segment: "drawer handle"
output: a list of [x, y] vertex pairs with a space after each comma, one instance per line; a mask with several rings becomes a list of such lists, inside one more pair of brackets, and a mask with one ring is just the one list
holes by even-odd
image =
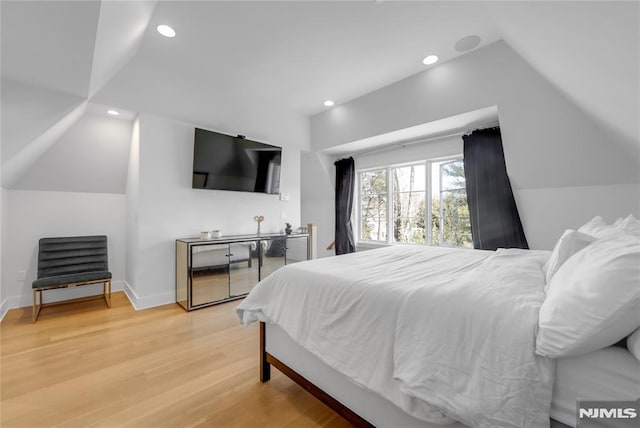
[[232, 254], [227, 254], [226, 256], [231, 257], [235, 256]]

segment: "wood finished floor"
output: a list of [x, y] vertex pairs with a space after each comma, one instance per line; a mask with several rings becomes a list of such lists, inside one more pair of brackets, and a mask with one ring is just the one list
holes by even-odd
[[187, 313], [175, 304], [136, 312], [122, 292], [112, 295], [112, 309], [107, 309], [101, 300], [44, 308], [37, 323], [31, 323], [31, 308], [11, 309], [1, 324], [0, 390], [1, 394], [0, 425], [4, 427], [349, 427], [347, 422], [277, 370], [272, 368], [272, 379], [263, 385], [258, 379], [258, 324], [243, 328], [235, 316], [237, 301]]

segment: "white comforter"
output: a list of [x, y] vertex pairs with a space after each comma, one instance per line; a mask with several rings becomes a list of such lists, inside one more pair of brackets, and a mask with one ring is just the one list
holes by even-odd
[[553, 375], [553, 361], [534, 354], [538, 310], [544, 298], [544, 280], [542, 266], [549, 253], [517, 250], [504, 250], [496, 252], [424, 247], [395, 246], [381, 249], [289, 265], [275, 272], [260, 283], [238, 307], [238, 315], [245, 324], [259, 320], [277, 324], [304, 348], [357, 383], [385, 397], [410, 414], [425, 421], [444, 424], [457, 420], [474, 427], [548, 427]]

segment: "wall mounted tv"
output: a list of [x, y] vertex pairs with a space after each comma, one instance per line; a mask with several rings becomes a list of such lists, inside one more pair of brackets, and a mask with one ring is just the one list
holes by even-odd
[[281, 148], [266, 144], [249, 140], [241, 136], [232, 136], [196, 128], [194, 139], [194, 154], [192, 187], [198, 189], [208, 189], [253, 192], [272, 194], [278, 194], [280, 190]]

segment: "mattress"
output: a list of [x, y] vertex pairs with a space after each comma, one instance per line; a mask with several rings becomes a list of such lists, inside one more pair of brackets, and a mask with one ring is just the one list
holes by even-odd
[[[441, 427], [446, 428], [469, 428], [461, 423], [445, 425], [434, 425], [414, 418], [383, 397], [359, 386], [304, 349], [294, 341], [277, 325], [269, 324], [266, 330], [266, 350], [271, 354], [343, 404], [378, 427], [429, 428]], [[562, 359], [560, 365], [562, 384], [554, 387], [555, 392], [559, 391], [553, 398], [551, 428], [560, 428], [575, 427], [576, 397], [570, 391], [583, 388], [579, 384], [585, 376], [577, 376], [570, 373], [583, 373], [588, 370], [616, 372], [615, 379], [623, 379], [622, 374], [634, 373], [637, 375], [629, 380], [620, 382], [626, 390], [638, 389], [638, 367], [640, 363], [622, 348], [611, 350], [607, 349], [581, 357]], [[601, 381], [589, 387], [593, 390], [597, 388], [603, 392], [619, 389], [614, 385], [607, 385]], [[614, 358], [614, 362], [626, 361], [612, 370], [611, 363], [607, 363], [610, 353], [624, 358]], [[597, 359], [596, 365], [588, 363]], [[594, 377], [601, 380], [601, 374]], [[595, 392], [595, 396], [599, 396], [600, 392]], [[560, 422], [559, 417], [563, 419], [565, 423]]]
[[576, 427], [576, 416], [577, 400], [621, 400], [630, 401], [640, 398], [640, 362], [627, 349], [619, 347], [609, 347], [582, 356], [559, 358], [556, 365], [556, 375], [553, 392], [550, 414], [551, 418], [573, 427]]
[[432, 424], [415, 418], [382, 396], [364, 388], [326, 364], [322, 360], [303, 348], [275, 324], [268, 324], [266, 330], [266, 351], [338, 401], [377, 427], [384, 428], [391, 427], [414, 428], [470, 428], [460, 423], [456, 423], [445, 425]]

